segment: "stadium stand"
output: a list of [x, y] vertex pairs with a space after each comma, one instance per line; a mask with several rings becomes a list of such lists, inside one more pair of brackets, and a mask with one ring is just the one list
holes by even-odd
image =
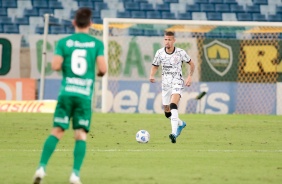
[[[51, 25], [49, 30], [51, 34], [68, 34], [72, 32], [71, 21], [76, 9], [80, 7], [89, 7], [94, 11], [92, 18], [94, 23], [99, 24], [103, 24], [103, 18], [108, 17], [131, 18], [166, 19], [195, 20], [251, 21], [265, 21], [282, 22], [282, 0], [2, 0], [0, 3], [0, 33], [17, 33], [25, 35], [32, 33], [42, 34], [44, 22], [43, 16], [46, 12], [55, 15], [50, 20]], [[148, 34], [158, 35], [160, 33], [153, 31], [143, 30], [136, 32], [131, 30], [132, 34]]]

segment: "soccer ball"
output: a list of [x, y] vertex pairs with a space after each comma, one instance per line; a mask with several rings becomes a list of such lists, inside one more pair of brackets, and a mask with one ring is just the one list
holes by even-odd
[[148, 142], [150, 139], [150, 135], [148, 131], [144, 130], [139, 130], [136, 134], [136, 141], [139, 143], [148, 143]]

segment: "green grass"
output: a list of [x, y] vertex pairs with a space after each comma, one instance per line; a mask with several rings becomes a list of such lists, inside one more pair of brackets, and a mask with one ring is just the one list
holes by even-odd
[[[171, 144], [168, 135], [171, 131], [170, 124], [164, 115], [154, 114], [94, 114], [92, 119], [91, 132], [89, 133], [87, 146], [88, 150], [81, 172], [81, 179], [84, 184], [188, 184], [219, 184], [223, 183], [238, 184], [245, 183], [252, 184], [281, 183], [282, 179], [282, 121], [281, 116], [243, 115], [180, 115], [181, 118], [187, 122], [187, 126], [183, 131], [176, 144]], [[39, 160], [43, 143], [50, 132], [52, 125], [52, 114], [27, 114], [0, 113], [0, 124], [1, 128], [0, 141], [0, 181], [4, 184], [30, 184]], [[67, 131], [65, 136], [58, 145], [57, 150], [52, 157], [47, 168], [47, 175], [44, 179], [44, 184], [59, 184], [68, 183], [72, 166], [74, 141], [72, 131]], [[140, 129], [147, 129], [152, 137], [148, 144], [140, 144], [135, 141], [135, 134]]]

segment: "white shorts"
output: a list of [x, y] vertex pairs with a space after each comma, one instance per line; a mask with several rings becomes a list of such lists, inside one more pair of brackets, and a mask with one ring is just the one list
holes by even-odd
[[184, 88], [182, 87], [179, 88], [179, 86], [175, 88], [170, 88], [166, 90], [162, 90], [162, 101], [163, 105], [169, 105], [171, 100], [171, 95], [175, 94], [179, 94], [181, 98], [182, 93]]

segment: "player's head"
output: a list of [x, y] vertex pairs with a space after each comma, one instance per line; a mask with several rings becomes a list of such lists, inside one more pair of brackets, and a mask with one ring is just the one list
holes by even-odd
[[165, 31], [164, 36], [164, 43], [166, 48], [169, 49], [173, 47], [174, 47], [175, 38], [174, 36], [174, 32], [170, 31]]
[[74, 26], [80, 29], [87, 28], [89, 28], [91, 25], [91, 19], [92, 13], [91, 9], [87, 8], [88, 7], [85, 7], [81, 8], [77, 10], [74, 18], [74, 23], [73, 21]]

